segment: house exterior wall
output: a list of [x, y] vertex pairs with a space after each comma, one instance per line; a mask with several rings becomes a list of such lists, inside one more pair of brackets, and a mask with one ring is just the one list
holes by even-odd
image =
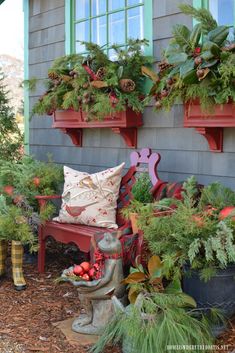
[[[210, 153], [206, 140], [192, 129], [183, 128], [183, 110], [181, 105], [176, 105], [170, 113], [154, 112], [151, 106], [146, 108], [144, 114], [144, 126], [138, 129], [138, 148], [149, 147], [161, 154], [162, 158], [159, 168], [159, 175], [163, 180], [178, 181], [183, 180], [192, 174], [196, 176], [199, 182], [205, 184], [216, 180], [221, 181], [225, 184], [234, 188], [235, 166], [235, 129], [229, 128], [224, 130], [224, 153]], [[48, 153], [52, 154], [54, 161], [63, 165], [68, 165], [77, 169], [89, 172], [95, 172], [120, 163], [126, 160], [126, 167], [129, 167], [129, 157], [131, 150], [127, 148], [121, 137], [113, 133], [108, 129], [88, 129], [84, 131], [83, 148], [74, 147], [69, 137], [58, 130], [51, 128], [52, 121], [50, 117], [33, 117], [30, 123], [30, 153], [39, 159], [45, 160]], [[55, 58], [65, 54], [65, 9], [64, 0], [29, 0], [29, 77], [36, 77], [43, 81], [47, 76], [47, 71]], [[190, 18], [179, 12], [178, 5], [182, 0], [153, 0], [153, 29], [154, 55], [159, 61], [161, 51], [169, 41], [172, 24], [183, 23], [190, 27], [192, 23]], [[37, 91], [30, 93], [30, 109], [43, 91], [43, 86], [41, 81]]]

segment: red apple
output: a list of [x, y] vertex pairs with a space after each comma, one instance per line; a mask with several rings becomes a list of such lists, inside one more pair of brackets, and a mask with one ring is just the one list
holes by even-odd
[[90, 279], [89, 275], [86, 273], [82, 276], [82, 278], [87, 281], [91, 280]]
[[87, 272], [88, 272], [90, 268], [90, 263], [88, 262], [82, 262], [80, 265], [86, 273]]
[[92, 278], [95, 276], [96, 272], [97, 271], [93, 268], [92, 268], [88, 271], [88, 275]]
[[232, 218], [233, 221], [235, 221], [235, 207], [233, 206], [228, 206], [226, 207], [220, 211], [219, 216], [219, 220], [222, 220], [228, 217], [234, 216]]
[[39, 186], [41, 181], [39, 177], [34, 177], [33, 179], [33, 183], [37, 188]]
[[12, 196], [14, 191], [14, 187], [11, 185], [6, 185], [3, 189], [4, 192], [10, 196]]
[[82, 267], [79, 265], [75, 265], [73, 269], [73, 273], [76, 275], [82, 276], [84, 272]]

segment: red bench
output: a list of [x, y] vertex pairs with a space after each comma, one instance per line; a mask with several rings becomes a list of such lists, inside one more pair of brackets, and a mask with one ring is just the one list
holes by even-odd
[[[117, 221], [120, 230], [124, 233], [128, 233], [128, 229], [130, 229], [130, 225], [128, 221], [125, 221], [121, 215], [120, 210], [127, 205], [133, 197], [131, 191], [136, 180], [135, 176], [137, 172], [148, 171], [153, 187], [151, 191], [156, 199], [158, 199], [167, 183], [160, 180], [158, 176], [157, 169], [158, 163], [160, 162], [161, 156], [157, 153], [152, 153], [149, 148], [145, 148], [138, 152], [132, 152], [130, 156], [131, 165], [128, 171], [122, 178], [118, 202]], [[38, 270], [40, 273], [44, 272], [46, 247], [46, 241], [49, 236], [60, 242], [67, 244], [69, 243], [73, 243], [77, 245], [82, 252], [89, 253], [92, 239], [97, 232], [104, 232], [108, 229], [76, 224], [59, 223], [52, 221], [48, 221], [39, 227], [39, 241], [38, 264]], [[41, 208], [50, 200], [61, 198], [61, 196], [37, 196], [37, 198]], [[140, 236], [135, 246], [136, 256], [140, 253], [142, 239]], [[135, 235], [130, 233], [123, 235], [123, 237], [129, 239]]]

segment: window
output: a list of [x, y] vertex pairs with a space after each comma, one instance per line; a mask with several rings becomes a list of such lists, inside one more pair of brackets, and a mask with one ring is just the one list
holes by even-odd
[[235, 7], [235, 1], [233, 0], [209, 0], [209, 9], [213, 16], [216, 20], [219, 25], [234, 25], [235, 15], [234, 17]]
[[[152, 0], [66, 0], [66, 53], [84, 53], [85, 49], [81, 41], [90, 41], [104, 47], [108, 52], [110, 57], [112, 57], [112, 52], [111, 45], [115, 43], [121, 47], [125, 47], [128, 38], [144, 38], [149, 39], [151, 45], [148, 54], [152, 54], [152, 19], [152, 5]], [[146, 20], [148, 17], [148, 23]]]

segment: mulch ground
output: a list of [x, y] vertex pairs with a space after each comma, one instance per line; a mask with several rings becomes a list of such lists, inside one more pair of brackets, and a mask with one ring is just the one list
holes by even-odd
[[[47, 262], [47, 270], [44, 275], [39, 275], [37, 271], [36, 264], [25, 264], [24, 269], [25, 277], [27, 281], [27, 290], [19, 292], [14, 290], [11, 280], [11, 268], [9, 259], [9, 263], [7, 276], [0, 284], [0, 353], [38, 353], [42, 352], [51, 353], [87, 353], [90, 347], [86, 346], [81, 346], [75, 347], [70, 345], [61, 331], [52, 324], [73, 317], [74, 317], [79, 310], [79, 303], [76, 290], [70, 283], [56, 283], [54, 279], [58, 278], [62, 270], [74, 263], [79, 263], [83, 260], [80, 252], [80, 257], [71, 248], [57, 245], [54, 247], [52, 242]], [[226, 352], [235, 350], [235, 319], [230, 327], [228, 332], [224, 334], [217, 343], [223, 345], [230, 345], [229, 350], [225, 350]], [[120, 348], [110, 348], [103, 353], [121, 353]]]

